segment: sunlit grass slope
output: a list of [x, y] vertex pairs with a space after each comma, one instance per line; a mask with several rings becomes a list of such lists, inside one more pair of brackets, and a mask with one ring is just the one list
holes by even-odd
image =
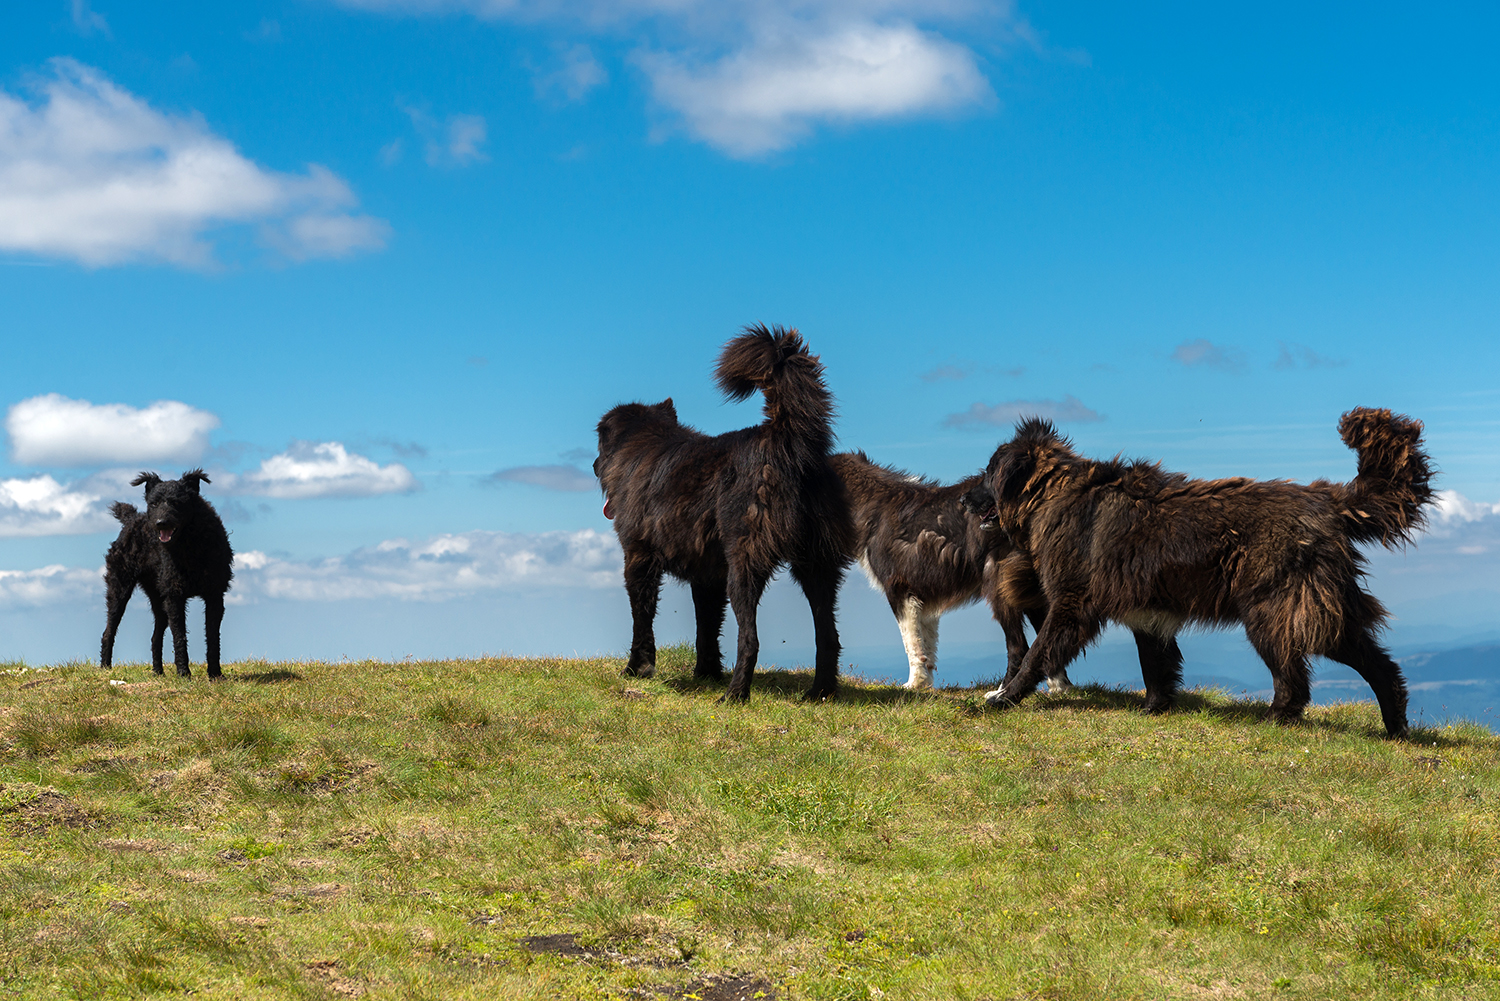
[[[238, 663], [223, 684], [154, 678], [140, 665], [5, 671], [0, 685], [0, 996], [266, 998], [636, 998], [701, 996], [712, 975], [751, 975], [781, 998], [1376, 998], [1500, 996], [1500, 739], [1475, 726], [1419, 730], [1410, 743], [1384, 741], [1373, 704], [1313, 709], [1306, 724], [1283, 728], [1258, 721], [1265, 707], [1192, 692], [1169, 717], [1141, 716], [1138, 695], [1098, 689], [1034, 700], [1008, 713], [985, 710], [974, 691], [921, 696], [851, 682], [837, 703], [799, 704], [808, 675], [762, 671], [748, 707], [717, 704], [718, 689], [690, 681], [691, 650], [669, 650], [656, 681], [621, 680], [618, 660], [491, 660], [426, 663]], [[563, 954], [524, 940], [566, 934]]]

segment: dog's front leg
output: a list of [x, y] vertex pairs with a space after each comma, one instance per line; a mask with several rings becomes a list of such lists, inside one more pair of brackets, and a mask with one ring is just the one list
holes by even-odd
[[161, 598], [156, 594], [148, 590], [147, 595], [154, 618], [151, 646], [153, 673], [160, 675], [164, 673], [163, 666], [163, 639], [168, 623], [168, 617]]
[[186, 598], [173, 594], [164, 597], [168, 620], [172, 633], [175, 665], [177, 676], [190, 677], [187, 629], [185, 612], [186, 608]]
[[629, 677], [650, 677], [654, 675], [656, 651], [654, 636], [654, 620], [657, 608], [664, 569], [653, 554], [633, 550], [626, 553], [624, 571], [625, 585], [631, 606], [633, 625], [633, 636], [628, 662], [623, 674]]
[[758, 657], [758, 635], [756, 618], [759, 601], [769, 580], [770, 574], [751, 567], [731, 565], [728, 585], [728, 596], [737, 624], [737, 659], [728, 687], [722, 697], [723, 701], [747, 701]]
[[727, 584], [725, 580], [695, 581], [691, 585], [696, 621], [696, 641], [695, 645], [696, 661], [694, 671], [694, 678], [713, 680], [722, 678], [723, 669], [720, 639], [727, 606]]
[[205, 607], [205, 625], [207, 677], [211, 680], [219, 679], [222, 675], [220, 663], [220, 630], [224, 612], [224, 600], [222, 595], [206, 594], [203, 599]]
[[931, 689], [934, 671], [936, 628], [932, 630], [934, 642], [929, 646], [923, 624], [922, 601], [913, 595], [907, 595], [901, 605], [896, 618], [909, 664], [909, 678], [903, 687], [909, 690]]
[[986, 694], [986, 701], [993, 705], [1004, 707], [1018, 702], [1034, 691], [1043, 678], [1062, 673], [1099, 631], [1100, 624], [1054, 604], [1049, 610], [1035, 641], [1031, 646], [1016, 675], [998, 689]]

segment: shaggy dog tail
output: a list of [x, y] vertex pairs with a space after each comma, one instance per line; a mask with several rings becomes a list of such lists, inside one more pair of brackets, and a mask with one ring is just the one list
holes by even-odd
[[1403, 415], [1394, 415], [1390, 409], [1356, 408], [1343, 415], [1338, 428], [1343, 442], [1358, 454], [1358, 476], [1348, 485], [1348, 509], [1345, 513], [1352, 523], [1351, 538], [1357, 541], [1377, 541], [1391, 549], [1411, 541], [1411, 535], [1426, 522], [1424, 508], [1434, 497], [1429, 481], [1434, 474], [1430, 460], [1421, 447], [1422, 423]]
[[823, 380], [823, 368], [818, 358], [811, 355], [797, 330], [756, 324], [745, 328], [744, 332], [726, 345], [717, 364], [715, 376], [720, 389], [732, 400], [742, 401], [758, 390], [764, 395], [766, 421], [771, 427], [826, 456], [832, 444], [833, 399]]
[[124, 502], [117, 502], [110, 506], [110, 513], [119, 521], [123, 524], [139, 514], [138, 509], [132, 505]]

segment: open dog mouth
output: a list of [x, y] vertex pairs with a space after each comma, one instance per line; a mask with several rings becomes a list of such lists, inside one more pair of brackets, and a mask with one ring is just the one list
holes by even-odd
[[606, 519], [612, 520], [614, 516], [614, 513], [611, 499], [607, 496], [606, 496], [603, 508], [603, 514]]
[[158, 532], [158, 537], [160, 542], [165, 544], [171, 542], [175, 529], [170, 527], [159, 527]]

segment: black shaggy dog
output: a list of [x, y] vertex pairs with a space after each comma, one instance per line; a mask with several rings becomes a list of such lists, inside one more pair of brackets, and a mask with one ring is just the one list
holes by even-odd
[[207, 644], [207, 674], [211, 679], [220, 677], [220, 626], [224, 611], [224, 596], [231, 584], [233, 554], [224, 525], [211, 504], [200, 496], [200, 483], [211, 482], [200, 468], [184, 473], [180, 480], [164, 481], [155, 473], [141, 472], [130, 485], [145, 485], [145, 513], [124, 502], [113, 504], [112, 513], [122, 524], [121, 532], [106, 554], [107, 623], [101, 642], [101, 667], [109, 668], [117, 629], [133, 591], [138, 584], [149, 600], [155, 621], [152, 639], [153, 672], [163, 674], [162, 643], [165, 628], [171, 626], [177, 675], [190, 676], [185, 613], [187, 598], [202, 597], [205, 607], [205, 628]]
[[[967, 516], [961, 500], [983, 480], [980, 473], [947, 487], [871, 461], [863, 452], [834, 454], [831, 461], [843, 482], [852, 512], [855, 534], [851, 556], [860, 564], [874, 587], [885, 595], [898, 624], [909, 663], [908, 690], [929, 689], [933, 686], [939, 619], [946, 612], [986, 597], [1006, 639], [1007, 679], [1018, 669], [1028, 649], [1023, 622], [1027, 616], [1039, 630], [1046, 607], [1027, 556], [1013, 547], [1004, 533], [984, 530], [976, 519]], [[1047, 678], [1050, 691], [1061, 691], [1071, 687], [1064, 668]]]
[[632, 609], [633, 635], [626, 676], [651, 676], [655, 667], [654, 619], [664, 572], [690, 584], [697, 622], [696, 677], [722, 676], [719, 638], [727, 598], [738, 625], [737, 659], [724, 699], [747, 700], [758, 655], [757, 605], [768, 582], [778, 568], [787, 564], [811, 605], [817, 646], [814, 680], [805, 697], [815, 700], [836, 694], [839, 647], [835, 616], [837, 594], [847, 562], [852, 529], [841, 483], [830, 464], [832, 404], [819, 360], [810, 354], [797, 331], [755, 325], [726, 344], [716, 367], [717, 384], [730, 399], [743, 400], [758, 389], [765, 398], [765, 421], [757, 426], [711, 437], [680, 423], [670, 399], [654, 405], [626, 403], [607, 412], [597, 426], [599, 456], [593, 465], [624, 553], [624, 578]]
[[985, 471], [990, 497], [973, 498], [1031, 556], [1048, 605], [1045, 620], [1017, 675], [985, 697], [994, 705], [1012, 704], [1033, 690], [1043, 675], [1070, 663], [1110, 619], [1134, 627], [1141, 652], [1148, 710], [1170, 707], [1181, 676], [1181, 660], [1164, 646], [1188, 622], [1216, 627], [1239, 623], [1274, 677], [1270, 719], [1299, 719], [1310, 699], [1309, 656], [1322, 655], [1354, 668], [1373, 689], [1389, 736], [1406, 735], [1406, 687], [1399, 668], [1375, 638], [1387, 612], [1360, 584], [1366, 563], [1355, 544], [1374, 541], [1392, 548], [1410, 542], [1432, 497], [1430, 460], [1421, 448], [1421, 423], [1383, 409], [1358, 408], [1343, 415], [1338, 428], [1344, 443], [1358, 454], [1358, 475], [1347, 485], [1320, 480], [1307, 485], [1246, 479], [1193, 480], [1144, 462], [1096, 461], [1081, 458], [1048, 422], [1034, 419], [1021, 423], [1014, 439], [998, 448]]

